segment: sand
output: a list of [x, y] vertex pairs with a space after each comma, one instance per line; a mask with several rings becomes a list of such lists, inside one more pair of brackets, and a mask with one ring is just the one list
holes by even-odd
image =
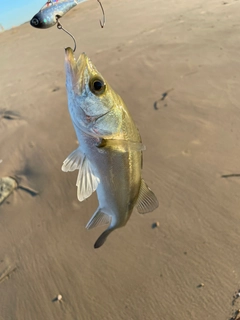
[[[108, 22], [103, 30], [99, 27], [100, 9], [96, 1], [85, 2], [64, 17], [61, 22], [77, 39], [77, 55], [85, 51], [103, 75], [123, 98], [140, 130], [145, 145], [143, 177], [159, 199], [160, 206], [156, 211], [142, 216], [135, 210], [126, 226], [112, 233], [103, 247], [95, 251], [93, 244], [104, 228], [98, 228], [88, 231], [84, 227], [98, 206], [96, 195], [81, 203], [77, 201], [75, 184], [77, 172], [65, 173], [61, 171], [62, 161], [78, 146], [67, 108], [64, 67], [64, 47], [73, 45], [70, 37], [54, 27], [47, 30], [37, 30], [26, 24], [0, 34], [0, 177], [17, 176], [26, 188], [17, 188], [0, 206], [0, 320], [86, 320], [90, 319], [119, 320], [180, 320], [235, 319], [240, 302], [236, 293], [240, 287], [240, 208], [240, 115], [239, 110], [240, 92], [239, 88], [240, 78], [240, 26], [239, 19], [240, 1], [232, 0], [186, 1], [103, 0]], [[62, 301], [56, 300], [60, 293]], [[159, 226], [152, 228], [157, 221]]]

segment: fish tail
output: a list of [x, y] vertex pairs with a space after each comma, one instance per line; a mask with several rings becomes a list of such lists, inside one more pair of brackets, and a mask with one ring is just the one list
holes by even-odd
[[98, 248], [102, 246], [106, 240], [108, 236], [115, 228], [110, 228], [112, 229], [108, 229], [103, 232], [99, 237], [95, 243], [94, 246], [94, 248]]

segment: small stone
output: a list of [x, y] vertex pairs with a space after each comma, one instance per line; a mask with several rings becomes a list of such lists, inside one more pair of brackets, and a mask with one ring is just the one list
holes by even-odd
[[198, 286], [199, 288], [204, 287], [204, 283], [200, 283]]
[[152, 228], [157, 228], [161, 225], [160, 224], [157, 220], [157, 222], [155, 222], [152, 224]]
[[59, 294], [57, 297], [58, 302], [59, 301], [62, 301], [62, 295]]
[[60, 90], [60, 87], [56, 86], [58, 87], [55, 87], [53, 90], [52, 88], [52, 92], [55, 92]]

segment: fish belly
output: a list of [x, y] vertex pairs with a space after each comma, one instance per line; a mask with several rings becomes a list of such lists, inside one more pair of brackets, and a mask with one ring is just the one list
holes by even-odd
[[81, 148], [90, 162], [93, 170], [96, 175], [100, 180], [100, 183], [96, 191], [98, 196], [99, 206], [104, 212], [112, 217], [112, 224], [120, 224], [121, 226], [125, 225], [129, 218], [135, 204], [137, 200], [141, 181], [141, 152], [133, 151], [135, 152], [124, 152], [114, 151], [114, 148], [97, 148], [98, 139], [87, 135], [82, 135], [79, 140]]

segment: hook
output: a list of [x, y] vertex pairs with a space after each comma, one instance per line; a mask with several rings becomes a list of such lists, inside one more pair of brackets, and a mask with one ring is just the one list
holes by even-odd
[[99, 19], [101, 28], [103, 28], [105, 24], [106, 20], [105, 19], [105, 13], [102, 5], [100, 0], [97, 0], [101, 8], [103, 15], [103, 22], [100, 20]]
[[57, 24], [57, 28], [60, 30], [62, 30], [66, 33], [73, 39], [74, 43], [74, 47], [73, 52], [77, 51], [76, 50], [76, 41], [74, 37], [70, 32], [63, 28], [62, 24], [59, 22], [59, 17], [56, 17]]

